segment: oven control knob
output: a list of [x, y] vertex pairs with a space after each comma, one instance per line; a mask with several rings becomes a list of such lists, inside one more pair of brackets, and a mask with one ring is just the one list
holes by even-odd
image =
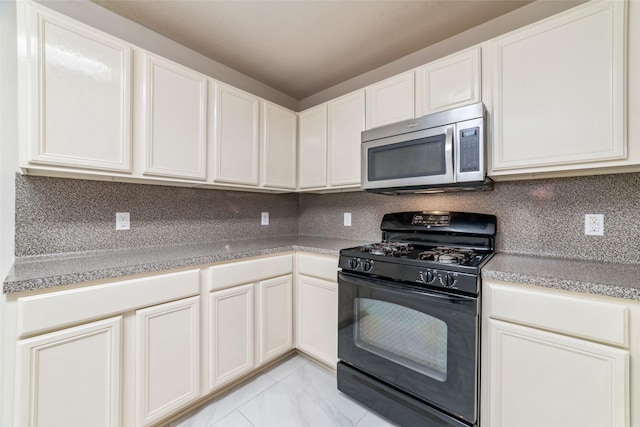
[[455, 277], [451, 274], [447, 273], [444, 273], [440, 278], [441, 283], [446, 287], [453, 287], [456, 281]]
[[365, 260], [362, 264], [362, 267], [363, 271], [367, 272], [371, 271], [371, 270], [373, 266], [373, 262], [369, 260]]
[[359, 263], [358, 259], [354, 258], [353, 258], [349, 260], [348, 263], [349, 268], [354, 269], [355, 269], [358, 267]]
[[434, 281], [435, 277], [435, 276], [433, 272], [434, 271], [428, 270], [424, 272], [420, 272], [420, 278], [422, 282], [428, 284]]

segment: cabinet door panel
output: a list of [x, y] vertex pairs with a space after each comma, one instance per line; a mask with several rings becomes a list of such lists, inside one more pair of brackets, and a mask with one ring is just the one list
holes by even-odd
[[214, 159], [215, 171], [214, 180], [220, 182], [253, 185], [258, 185], [259, 135], [259, 98], [242, 91], [216, 82], [217, 90], [215, 119], [216, 117], [216, 134]]
[[258, 332], [258, 363], [263, 363], [287, 352], [293, 348], [292, 275], [285, 276], [260, 282], [257, 286], [257, 295], [256, 300]]
[[330, 366], [335, 367], [337, 361], [338, 297], [337, 291], [338, 287], [337, 283], [309, 277], [302, 275], [298, 275], [297, 286], [297, 304], [296, 323], [297, 347], [304, 352], [325, 363]]
[[300, 189], [323, 188], [327, 186], [327, 105], [323, 104], [319, 106], [299, 113], [299, 157], [298, 170], [299, 176], [298, 181]]
[[296, 172], [297, 118], [295, 113], [270, 103], [264, 102], [262, 111], [263, 117], [263, 160], [262, 169], [264, 187], [275, 188], [296, 189]]
[[145, 174], [200, 180], [206, 180], [207, 116], [207, 79], [198, 73], [158, 57], [145, 55], [144, 62], [145, 71], [144, 84], [145, 98], [146, 162]]
[[200, 322], [199, 311], [200, 297], [189, 298], [136, 311], [137, 336], [136, 378], [137, 386], [137, 413], [138, 425], [148, 425], [170, 414], [198, 397], [200, 393]]
[[449, 109], [480, 102], [480, 48], [474, 48], [430, 63], [418, 69], [417, 74], [417, 101], [418, 115], [425, 115]]
[[209, 297], [210, 314], [209, 361], [209, 389], [211, 390], [238, 377], [252, 369], [254, 365], [253, 351], [254, 329], [253, 284], [249, 284], [211, 293]]
[[330, 186], [359, 185], [361, 181], [360, 169], [361, 157], [361, 133], [364, 129], [365, 113], [365, 91], [360, 91], [329, 102], [328, 106], [329, 142], [329, 168]]
[[119, 40], [62, 16], [26, 2], [17, 2], [26, 25], [27, 43], [27, 91], [26, 95], [27, 135], [30, 162], [124, 172], [131, 172], [131, 59], [130, 46]]
[[369, 129], [405, 120], [409, 120], [415, 118], [415, 112], [414, 105], [415, 101], [414, 88], [414, 71], [410, 71], [375, 84], [368, 87], [366, 93], [366, 127]]
[[492, 426], [554, 427], [615, 426], [629, 426], [629, 351], [494, 320], [490, 320], [491, 349], [490, 416]]
[[17, 361], [16, 426], [79, 426], [121, 426], [121, 339], [122, 317], [113, 318], [63, 330], [19, 341], [17, 345], [18, 356]]
[[499, 39], [495, 42], [494, 79], [493, 148], [492, 167], [494, 171], [534, 168], [545, 171], [564, 170], [561, 165], [626, 159], [627, 153], [624, 139], [625, 119], [624, 93], [625, 89], [625, 2], [596, 2], [576, 10], [531, 26]]

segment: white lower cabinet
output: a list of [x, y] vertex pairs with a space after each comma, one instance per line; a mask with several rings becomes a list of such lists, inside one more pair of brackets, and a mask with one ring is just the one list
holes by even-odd
[[254, 366], [253, 350], [254, 334], [253, 300], [254, 296], [253, 283], [211, 293], [209, 297], [210, 320], [209, 371], [209, 389], [212, 390], [250, 371]]
[[257, 348], [258, 365], [264, 363], [290, 351], [293, 347], [293, 280], [291, 274], [256, 283], [256, 302]]
[[247, 374], [259, 366], [293, 350], [292, 280], [293, 258], [291, 253], [232, 262], [213, 266], [207, 269], [208, 300], [205, 336], [208, 351], [206, 356], [208, 371], [206, 378], [208, 392], [213, 391]]
[[296, 303], [296, 347], [301, 351], [333, 368], [336, 368], [337, 358], [338, 304], [337, 264], [338, 257], [307, 254], [297, 254]]
[[604, 298], [551, 290], [541, 290], [520, 285], [489, 282], [485, 281], [483, 299], [484, 313], [483, 326], [483, 356], [482, 425], [497, 427], [572, 427], [629, 426], [632, 401], [630, 391], [630, 364], [632, 351], [638, 353], [636, 340], [629, 341], [629, 318], [636, 315], [626, 304]]
[[15, 426], [111, 426], [115, 427], [121, 425], [121, 398], [122, 352], [121, 338], [122, 316], [107, 319], [57, 331], [31, 338], [18, 341], [17, 345], [15, 411]]
[[629, 351], [583, 340], [496, 320], [490, 320], [492, 383], [490, 399], [491, 404], [492, 426], [553, 427], [628, 426], [628, 397]]
[[189, 298], [143, 309], [136, 312], [136, 389], [137, 425], [148, 425], [169, 415], [176, 410], [199, 397], [200, 393], [200, 296]]

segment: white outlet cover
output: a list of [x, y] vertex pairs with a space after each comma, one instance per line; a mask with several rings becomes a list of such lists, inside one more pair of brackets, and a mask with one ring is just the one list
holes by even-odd
[[585, 214], [585, 235], [593, 235], [600, 236], [604, 235], [604, 214]]
[[129, 230], [130, 228], [130, 213], [128, 212], [117, 212], [116, 215], [116, 230]]
[[269, 212], [262, 212], [261, 215], [261, 225], [269, 225]]
[[352, 224], [352, 214], [350, 213], [344, 213], [344, 226], [351, 226]]

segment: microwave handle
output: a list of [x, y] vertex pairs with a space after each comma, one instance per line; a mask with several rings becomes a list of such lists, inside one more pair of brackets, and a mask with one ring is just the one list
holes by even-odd
[[456, 171], [454, 167], [454, 145], [455, 125], [450, 125], [445, 127], [445, 165], [446, 177], [448, 181], [452, 183], [457, 182], [457, 177]]

